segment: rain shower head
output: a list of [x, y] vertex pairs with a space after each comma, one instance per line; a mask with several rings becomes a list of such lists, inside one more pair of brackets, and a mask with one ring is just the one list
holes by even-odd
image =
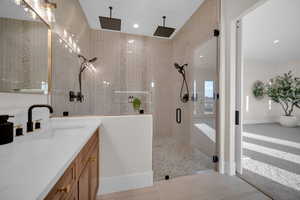
[[111, 6], [109, 7], [110, 11], [110, 17], [106, 17], [102, 16], [99, 17], [101, 28], [104, 29], [117, 31], [121, 31], [121, 19], [112, 18], [112, 11], [113, 7]]
[[163, 16], [163, 26], [158, 26], [158, 27], [155, 32], [154, 35], [155, 36], [168, 38], [174, 33], [175, 29], [176, 28], [167, 27], [165, 26], [166, 16]]

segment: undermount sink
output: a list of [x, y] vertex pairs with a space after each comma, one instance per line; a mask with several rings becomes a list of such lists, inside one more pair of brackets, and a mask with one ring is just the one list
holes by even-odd
[[89, 129], [89, 128], [94, 126], [95, 122], [99, 121], [99, 119], [91, 118], [85, 118], [79, 117], [77, 118], [50, 118], [48, 123], [46, 125], [44, 124], [40, 130], [36, 130], [33, 132], [29, 133], [25, 133], [25, 137], [18, 137], [17, 136], [16, 141], [20, 142], [35, 139], [48, 139], [56, 137], [61, 137], [79, 134], [82, 134], [84, 129]]

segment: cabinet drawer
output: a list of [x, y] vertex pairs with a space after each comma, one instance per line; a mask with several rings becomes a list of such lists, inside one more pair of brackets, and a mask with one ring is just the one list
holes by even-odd
[[53, 188], [45, 199], [46, 200], [64, 200], [69, 198], [72, 193], [76, 192], [76, 165], [74, 161], [70, 166], [65, 172], [63, 176], [61, 177], [57, 183]]
[[97, 130], [88, 142], [83, 148], [79, 154], [77, 160], [77, 168], [78, 168], [77, 172], [79, 172], [76, 174], [80, 175], [82, 171], [85, 167], [89, 161], [89, 160], [91, 156], [92, 151], [95, 146], [98, 145], [99, 141], [98, 130]]

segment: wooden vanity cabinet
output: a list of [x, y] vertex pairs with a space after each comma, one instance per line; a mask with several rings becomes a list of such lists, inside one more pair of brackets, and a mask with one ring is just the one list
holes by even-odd
[[86, 164], [82, 170], [81, 169], [81, 173], [79, 177], [78, 186], [79, 200], [95, 200], [97, 195], [99, 179], [99, 147], [98, 143], [94, 145], [93, 145], [89, 152], [88, 160], [87, 160]]
[[89, 179], [90, 185], [90, 192], [91, 198], [89, 199], [93, 200], [96, 199], [97, 194], [98, 190], [99, 182], [99, 145], [97, 145], [92, 151], [91, 155], [91, 159], [89, 167], [90, 172], [90, 181]]
[[49, 193], [45, 199], [46, 200], [94, 200], [96, 199], [99, 183], [99, 131], [98, 129], [87, 143], [82, 149], [78, 155], [53, 188]]

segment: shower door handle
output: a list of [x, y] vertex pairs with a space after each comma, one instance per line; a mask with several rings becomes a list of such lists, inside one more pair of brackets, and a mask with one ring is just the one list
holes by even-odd
[[176, 121], [179, 125], [181, 122], [181, 110], [182, 109], [178, 108], [176, 110]]

